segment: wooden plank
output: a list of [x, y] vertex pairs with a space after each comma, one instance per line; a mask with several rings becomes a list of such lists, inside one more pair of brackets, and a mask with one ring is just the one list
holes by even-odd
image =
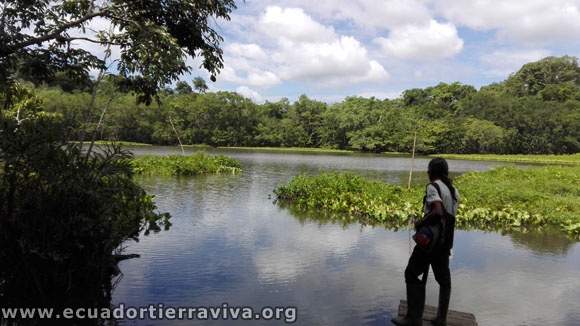
[[[474, 314], [462, 312], [451, 310], [448, 311], [447, 322], [447, 326], [478, 326]], [[428, 320], [435, 318], [437, 314], [437, 308], [435, 307], [426, 305], [424, 310], [423, 317], [423, 326], [430, 326], [431, 324]], [[405, 316], [407, 312], [407, 301], [401, 299], [398, 311], [398, 317], [401, 318]]]

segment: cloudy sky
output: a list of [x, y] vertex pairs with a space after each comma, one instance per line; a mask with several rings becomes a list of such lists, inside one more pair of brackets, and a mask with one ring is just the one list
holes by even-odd
[[260, 103], [286, 97], [294, 102], [302, 93], [313, 99], [326, 102], [336, 102], [353, 95], [383, 99], [399, 97], [403, 90], [417, 87], [422, 88], [445, 82], [449, 83], [457, 81], [479, 87], [505, 79], [524, 64], [547, 56], [580, 55], [580, 0], [352, 0], [248, 0], [238, 2], [231, 21], [218, 21], [218, 30], [226, 37], [223, 44], [225, 65], [216, 83], [209, 82], [208, 73], [195, 69], [200, 63], [195, 60], [190, 62], [194, 69], [191, 76], [183, 76], [186, 81], [199, 74], [207, 80], [211, 91], [225, 90], [235, 91]]

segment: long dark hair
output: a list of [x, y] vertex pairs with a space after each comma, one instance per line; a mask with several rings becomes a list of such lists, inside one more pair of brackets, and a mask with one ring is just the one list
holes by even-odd
[[450, 179], [448, 175], [449, 171], [448, 165], [445, 159], [437, 157], [431, 160], [428, 165], [429, 170], [431, 171], [431, 175], [430, 175], [432, 179], [440, 179], [448, 188], [454, 201], [458, 200], [456, 199], [455, 189], [452, 184], [452, 179]]

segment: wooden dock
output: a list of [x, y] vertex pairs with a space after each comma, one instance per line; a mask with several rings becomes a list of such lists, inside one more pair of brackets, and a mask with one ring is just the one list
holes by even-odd
[[[478, 326], [474, 314], [449, 310], [447, 318], [447, 326]], [[436, 317], [437, 313], [437, 308], [435, 307], [426, 305], [424, 310], [423, 317], [423, 326], [431, 326], [429, 320]], [[398, 317], [400, 318], [406, 315], [407, 311], [407, 301], [401, 299], [398, 311]]]

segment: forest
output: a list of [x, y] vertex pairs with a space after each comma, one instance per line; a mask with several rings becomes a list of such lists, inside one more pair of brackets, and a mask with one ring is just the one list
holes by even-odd
[[[212, 146], [300, 147], [342, 149], [371, 152], [411, 152], [415, 131], [417, 135], [417, 151], [424, 154], [443, 153], [488, 154], [567, 154], [580, 152], [580, 68], [577, 57], [565, 56], [547, 58], [526, 64], [502, 82], [477, 88], [457, 82], [449, 84], [443, 82], [431, 87], [405, 90], [400, 98], [392, 100], [351, 96], [340, 102], [329, 104], [302, 95], [293, 104], [286, 98], [258, 105], [234, 92], [206, 93], [207, 86], [200, 76], [192, 81], [193, 88], [185, 81], [178, 82], [175, 88], [163, 88], [149, 105], [141, 103], [134, 93], [107, 85], [108, 81], [102, 80], [96, 106], [109, 106], [97, 139], [137, 142], [159, 145], [178, 145], [177, 133], [184, 144], [201, 144]], [[44, 99], [46, 110], [57, 114], [68, 141], [78, 140], [85, 121], [85, 109], [91, 99], [90, 89], [92, 81], [72, 83], [63, 73], [50, 84], [34, 83], [37, 95]], [[89, 129], [97, 126], [98, 116], [94, 116], [89, 125]], [[29, 86], [35, 81], [28, 79]]]

